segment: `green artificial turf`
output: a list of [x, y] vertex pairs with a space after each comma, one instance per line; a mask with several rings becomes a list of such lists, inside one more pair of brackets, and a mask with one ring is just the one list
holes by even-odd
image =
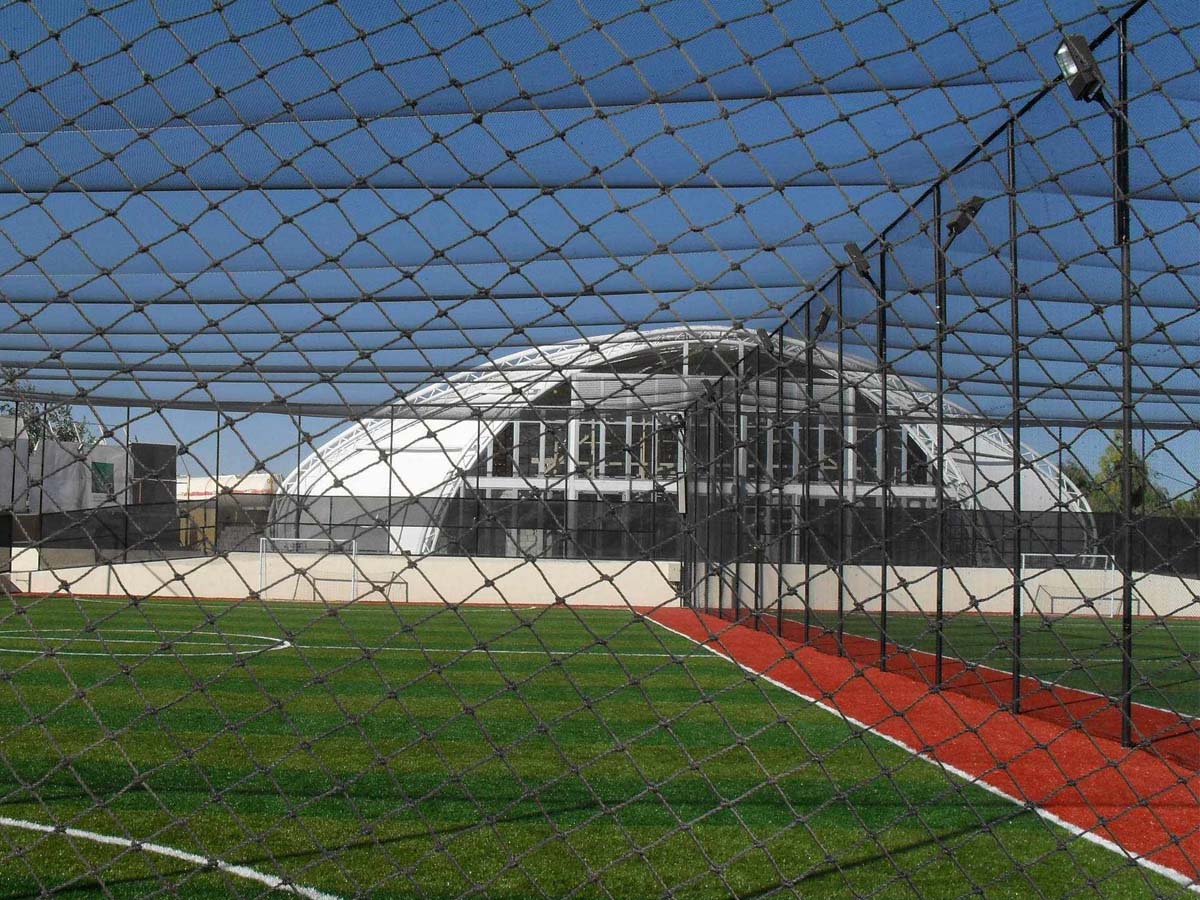
[[[242, 863], [339, 896], [408, 897], [748, 897], [777, 896], [923, 898], [1111, 897], [1184, 896], [1175, 885], [878, 739], [625, 611], [357, 607], [334, 610], [299, 604], [126, 603], [50, 598], [7, 603], [0, 620], [0, 816], [91, 829]], [[180, 861], [0, 825], [0, 898], [35, 896], [262, 896], [262, 886]]]
[[[1031, 614], [1021, 618], [1022, 673], [1047, 681], [1115, 697], [1122, 695], [1121, 620], [1088, 613], [1048, 619]], [[1189, 715], [1200, 715], [1200, 620], [1176, 618], [1154, 619], [1136, 618], [1133, 629], [1133, 701]], [[969, 611], [947, 614], [943, 628], [945, 655], [1011, 672], [1012, 618]], [[936, 628], [932, 615], [891, 611], [887, 623], [887, 639], [901, 647], [934, 653]], [[879, 613], [854, 612], [845, 617], [845, 632], [876, 640], [880, 633]], [[837, 616], [828, 610], [814, 611], [814, 625], [835, 630]]]

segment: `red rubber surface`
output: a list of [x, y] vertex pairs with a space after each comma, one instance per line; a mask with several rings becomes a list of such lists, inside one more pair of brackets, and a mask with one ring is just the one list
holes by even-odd
[[[1079, 728], [1095, 736], [1120, 742], [1122, 719], [1119, 706], [1110, 698], [1086, 691], [1044, 683], [1034, 678], [1024, 676], [1021, 680], [1021, 713], [1051, 722], [1066, 728]], [[1132, 704], [1132, 736], [1134, 742], [1153, 746], [1153, 751], [1200, 773], [1200, 722], [1162, 709]], [[943, 659], [943, 690], [964, 694], [1006, 708], [1011, 705], [1013, 693], [1012, 673], [986, 666], [970, 665], [948, 656]], [[933, 654], [888, 644], [885, 653], [888, 671], [914, 678], [929, 687], [936, 683], [935, 670], [936, 660]], [[784, 619], [782, 635], [786, 638], [837, 656], [837, 637], [826, 629], [812, 628], [806, 633], [803, 623]], [[880, 656], [879, 640], [846, 634], [843, 640], [843, 654], [862, 666], [878, 667]], [[746, 617], [741, 622], [772, 631], [778, 626], [774, 616]], [[733, 619], [727, 612], [723, 618]]]
[[1011, 714], [993, 700], [958, 692], [931, 692], [925, 680], [897, 672], [885, 672], [769, 632], [735, 624], [685, 608], [655, 610], [649, 617], [812, 699], [819, 700], [924, 755], [953, 766], [1023, 802], [1034, 804], [1083, 830], [1112, 841], [1134, 855], [1175, 870], [1194, 882], [1200, 880], [1200, 774], [1152, 751], [1122, 748], [1119, 742], [1036, 716]]

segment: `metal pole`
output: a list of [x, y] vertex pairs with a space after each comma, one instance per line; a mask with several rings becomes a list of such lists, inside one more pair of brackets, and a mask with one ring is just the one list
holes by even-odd
[[762, 347], [760, 342], [755, 349], [754, 384], [754, 399], [755, 403], [754, 418], [755, 431], [752, 446], [749, 441], [749, 433], [747, 444], [754, 447], [755, 475], [755, 494], [753, 506], [754, 523], [753, 527], [754, 543], [753, 548], [754, 570], [754, 602], [755, 628], [760, 627], [760, 616], [762, 608], [762, 578], [764, 531], [761, 497], [762, 479], [762, 470], [767, 456], [762, 429], [761, 402], [761, 379]]
[[303, 440], [303, 429], [302, 425], [303, 417], [301, 414], [297, 419], [296, 471], [295, 495], [296, 513], [296, 529], [295, 538], [299, 539], [301, 530], [301, 509], [300, 505], [301, 489], [301, 475], [300, 471], [301, 463], [301, 452]]
[[215, 555], [219, 550], [219, 535], [221, 486], [220, 480], [221, 414], [219, 408], [215, 413], [216, 428], [215, 432], [216, 444], [216, 455], [214, 483], [214, 515], [213, 538], [213, 551]]
[[[125, 482], [122, 507], [124, 531], [122, 560], [128, 562], [129, 540], [129, 520], [132, 488], [130, 447], [132, 442], [131, 435], [131, 407], [127, 407], [127, 418], [125, 440]], [[43, 424], [43, 470], [44, 472], [45, 443], [48, 432], [48, 422]]]
[[787, 538], [790, 528], [784, 528], [785, 486], [790, 477], [787, 466], [787, 432], [784, 413], [784, 383], [785, 343], [782, 325], [778, 334], [778, 356], [776, 368], [776, 406], [775, 421], [777, 430], [772, 450], [778, 458], [774, 459], [777, 496], [777, 546], [778, 562], [777, 585], [777, 634], [783, 635], [784, 575], [785, 552]]
[[14, 433], [12, 451], [12, 463], [10, 510], [15, 512], [16, 477], [17, 467], [17, 444], [20, 434], [20, 400], [14, 401], [13, 430]]
[[881, 240], [879, 260], [879, 282], [877, 296], [877, 348], [881, 379], [879, 417], [878, 421], [881, 433], [878, 475], [881, 490], [880, 531], [881, 562], [880, 567], [880, 619], [879, 652], [880, 668], [885, 671], [887, 666], [889, 533], [890, 521], [889, 508], [890, 502], [889, 479], [888, 391], [887, 334], [887, 271], [886, 262], [888, 245]]
[[[706, 514], [708, 522], [706, 531], [705, 596], [705, 612], [709, 612], [709, 585], [712, 579], [714, 556], [714, 521], [718, 532], [723, 526], [723, 516], [715, 501], [716, 486], [718, 474], [718, 441], [717, 428], [719, 419], [716, 412], [716, 392], [710, 392], [707, 398], [708, 433], [707, 437], [708, 449]], [[720, 615], [723, 589], [723, 572], [719, 566], [717, 572], [717, 588], [718, 614]]]
[[1011, 687], [1013, 712], [1020, 712], [1021, 701], [1022, 579], [1023, 524], [1022, 519], [1022, 418], [1020, 366], [1021, 356], [1018, 255], [1015, 121], [1009, 121], [1007, 131], [1008, 207], [1010, 249], [1010, 320], [1012, 367], [1012, 414], [1013, 418], [1012, 463], [1014, 524], [1011, 655], [1012, 681]]
[[43, 563], [45, 531], [44, 524], [44, 503], [46, 458], [47, 440], [49, 432], [48, 423], [48, 413], [49, 407], [47, 403], [44, 407], [43, 419], [40, 425], [41, 434], [39, 442], [40, 460], [38, 519], [38, 538], [39, 548], [38, 567], [41, 568]]
[[812, 416], [814, 393], [812, 326], [811, 316], [812, 304], [810, 299], [806, 306], [805, 328], [806, 332], [805, 366], [806, 372], [806, 390], [803, 423], [804, 437], [803, 441], [804, 453], [805, 479], [802, 486], [804, 561], [804, 640], [809, 641], [812, 625], [811, 568], [812, 546], [812, 522], [811, 485], [813, 477]]
[[741, 606], [741, 573], [740, 569], [743, 551], [743, 533], [744, 529], [742, 495], [743, 486], [742, 465], [744, 444], [741, 399], [745, 357], [744, 345], [739, 342], [739, 352], [736, 372], [734, 380], [735, 394], [733, 464], [733, 474], [735, 534], [735, 556], [733, 572], [733, 621], [739, 621]]
[[944, 584], [945, 552], [945, 471], [946, 467], [944, 437], [944, 348], [947, 312], [945, 255], [942, 246], [942, 197], [940, 183], [933, 193], [936, 312], [936, 338], [935, 357], [936, 379], [936, 438], [935, 485], [936, 521], [935, 528], [937, 551], [935, 574], [935, 685], [943, 684], [944, 669]]
[[838, 442], [840, 457], [837, 468], [838, 480], [838, 509], [837, 524], [838, 528], [837, 557], [837, 651], [839, 656], [845, 656], [844, 638], [845, 626], [845, 595], [846, 517], [845, 490], [847, 475], [846, 411], [844, 373], [844, 334], [843, 269], [838, 271], [836, 291], [837, 317]]
[[[389, 416], [387, 420], [389, 433], [389, 446], [387, 466], [388, 484], [386, 525], [385, 532], [385, 551], [387, 555], [393, 554], [392, 537], [393, 493], [394, 453], [394, 414], [389, 406]], [[479, 525], [479, 493], [478, 488], [479, 480], [481, 437], [481, 420], [477, 418], [477, 441], [475, 462], [476, 478], [475, 502], [476, 506], [476, 545], [478, 545]]]
[[1114, 123], [1114, 144], [1116, 176], [1114, 188], [1114, 200], [1116, 216], [1116, 240], [1120, 248], [1122, 329], [1122, 515], [1123, 522], [1122, 557], [1122, 712], [1121, 740], [1124, 747], [1132, 745], [1132, 681], [1133, 677], [1132, 614], [1133, 575], [1132, 568], [1133, 514], [1132, 456], [1133, 436], [1132, 361], [1133, 338], [1132, 331], [1132, 300], [1129, 196], [1130, 180], [1128, 152], [1128, 70], [1127, 23], [1124, 17], [1117, 24], [1118, 48], [1118, 100]]

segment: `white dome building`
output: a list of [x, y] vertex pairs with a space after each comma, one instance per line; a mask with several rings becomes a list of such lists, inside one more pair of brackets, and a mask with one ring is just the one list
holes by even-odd
[[[630, 531], [630, 518], [580, 517], [579, 508], [639, 507], [658, 518], [649, 531], [660, 536], [678, 529], [684, 495], [706, 489], [771, 494], [774, 506], [793, 508], [803, 495], [818, 506], [879, 507], [883, 432], [878, 423], [883, 381], [867, 360], [811, 347], [813, 404], [807, 403], [809, 349], [803, 340], [784, 338], [783, 428], [775, 427], [779, 367], [764, 349], [759, 332], [739, 328], [671, 327], [525, 349], [411, 393], [391, 406], [392, 416], [363, 420], [324, 443], [283, 480], [273, 519], [275, 536], [358, 540], [360, 552], [469, 553], [484, 555], [629, 555], [629, 547], [609, 532]], [[964, 409], [945, 406], [943, 479], [947, 505], [957, 510], [1013, 512], [1012, 443], [1005, 431], [972, 423]], [[934, 394], [912, 380], [888, 376], [889, 505], [911, 509], [936, 505]], [[1024, 449], [1020, 501], [1027, 521], [1050, 513], [1055, 531], [1030, 549], [1082, 553], [1095, 535], [1090, 509], [1080, 490], [1056, 468]], [[729, 430], [722, 441], [708, 434], [705, 396], [719, 395], [723, 420], [740, 420], [741, 450]], [[1003, 540], [987, 515], [974, 515], [985, 542]], [[654, 556], [675, 554], [663, 539], [654, 540]], [[706, 463], [714, 447], [723, 457], [709, 473]], [[804, 430], [809, 433], [810, 459], [804, 459]], [[741, 397], [731, 387], [740, 368]]]

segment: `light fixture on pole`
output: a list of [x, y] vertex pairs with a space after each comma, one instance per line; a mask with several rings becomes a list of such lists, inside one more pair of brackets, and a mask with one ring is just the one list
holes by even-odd
[[958, 208], [955, 218], [947, 224], [948, 235], [945, 247], [948, 249], [953, 240], [970, 226], [985, 202], [983, 198], [977, 196], [973, 196]]
[[1121, 295], [1121, 336], [1119, 345], [1122, 367], [1121, 405], [1122, 411], [1121, 434], [1123, 453], [1121, 477], [1121, 533], [1120, 552], [1122, 617], [1121, 630], [1121, 741], [1123, 746], [1132, 746], [1133, 636], [1133, 566], [1134, 498], [1132, 465], [1129, 452], [1133, 434], [1133, 284], [1131, 274], [1129, 120], [1128, 57], [1128, 23], [1125, 15], [1116, 22], [1117, 50], [1117, 86], [1115, 106], [1104, 97], [1104, 78], [1086, 40], [1081, 35], [1065, 35], [1054, 56], [1073, 99], [1100, 103], [1113, 122], [1113, 170], [1114, 247], [1120, 249]]
[[847, 242], [844, 246], [844, 251], [847, 257], [859, 276], [871, 281], [870, 264], [860, 247], [855, 242]]
[[1096, 100], [1103, 102], [1101, 91], [1104, 85], [1103, 77], [1086, 38], [1079, 34], [1065, 35], [1055, 53], [1055, 60], [1066, 83], [1074, 99], [1087, 101]]
[[812, 339], [814, 342], [821, 337], [829, 325], [832, 315], [832, 307], [827, 304], [824, 306], [819, 314], [813, 330]]

